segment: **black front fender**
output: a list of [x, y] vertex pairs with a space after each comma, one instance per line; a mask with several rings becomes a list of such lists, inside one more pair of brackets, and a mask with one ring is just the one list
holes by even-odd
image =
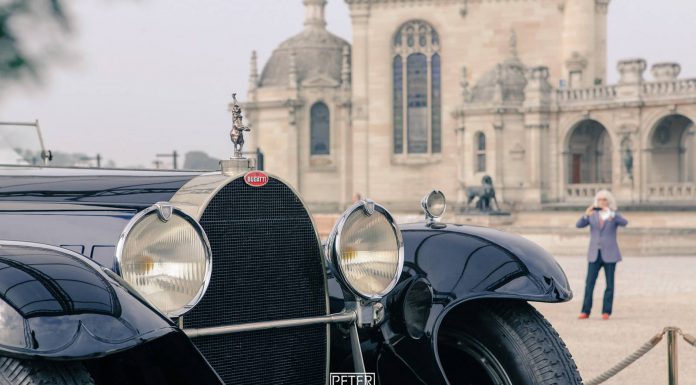
[[33, 243], [0, 241], [0, 354], [26, 358], [41, 358], [71, 360], [102, 357], [128, 349], [178, 330], [172, 322], [148, 304], [119, 277], [83, 256], [65, 249]]
[[[520, 236], [484, 227], [445, 225], [428, 226], [422, 223], [401, 226], [405, 250], [405, 263], [401, 281], [421, 277], [427, 279], [432, 286], [434, 298], [426, 326], [425, 336], [418, 340], [407, 337], [395, 339], [393, 344], [394, 354], [411, 370], [405, 371], [401, 365], [381, 365], [382, 378], [397, 378], [399, 383], [447, 384], [447, 380], [443, 372], [438, 353], [438, 334], [442, 321], [451, 310], [468, 301], [486, 299], [516, 299], [526, 301], [551, 302], [563, 302], [572, 299], [572, 294], [566, 275], [558, 264], [544, 249]], [[387, 384], [394, 383], [386, 379]]]
[[404, 276], [422, 276], [429, 280], [433, 288], [436, 303], [443, 309], [451, 308], [462, 302], [478, 298], [512, 298], [543, 302], [564, 302], [572, 299], [572, 293], [566, 276], [559, 264], [544, 249], [532, 242], [518, 235], [483, 227], [452, 225], [446, 225], [438, 229], [429, 227], [423, 224], [413, 224], [402, 227], [405, 246], [405, 261]]

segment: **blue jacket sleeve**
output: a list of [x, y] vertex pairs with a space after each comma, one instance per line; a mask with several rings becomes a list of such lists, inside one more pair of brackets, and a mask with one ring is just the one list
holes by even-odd
[[576, 225], [577, 228], [583, 228], [589, 225], [590, 224], [588, 216], [583, 215], [577, 222]]
[[627, 226], [628, 222], [625, 218], [618, 213], [616, 213], [614, 217], [614, 220], [617, 226], [623, 226], [623, 227]]

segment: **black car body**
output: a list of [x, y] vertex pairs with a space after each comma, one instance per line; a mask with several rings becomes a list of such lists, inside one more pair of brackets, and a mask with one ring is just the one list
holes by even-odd
[[[97, 384], [130, 384], [147, 383], [326, 384], [330, 372], [365, 371], [375, 373], [379, 383], [448, 384], [438, 344], [443, 324], [468, 304], [489, 301], [567, 302], [572, 295], [563, 270], [544, 250], [521, 237], [487, 228], [424, 222], [400, 226], [404, 248], [403, 268], [397, 286], [384, 297], [371, 303], [354, 298], [328, 267], [311, 217], [301, 200], [287, 184], [269, 174], [268, 184], [256, 188], [244, 183], [244, 174], [68, 169], [33, 167], [3, 167], [0, 179], [0, 305], [0, 354], [18, 359], [81, 362]], [[157, 202], [170, 202], [192, 214], [206, 232], [212, 251], [212, 275], [206, 292], [194, 308], [176, 319], [164, 315], [121, 278], [116, 253], [120, 235], [134, 217]]]

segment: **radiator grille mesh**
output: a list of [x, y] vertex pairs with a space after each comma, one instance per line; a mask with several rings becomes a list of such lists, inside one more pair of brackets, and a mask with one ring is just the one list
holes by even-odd
[[[198, 328], [323, 315], [327, 314], [324, 276], [321, 253], [309, 215], [298, 198], [289, 187], [272, 177], [264, 187], [250, 187], [239, 177], [221, 189], [205, 210], [200, 221], [210, 241], [213, 257], [213, 272], [208, 290], [197, 306], [184, 316], [184, 328]], [[327, 325], [315, 325], [199, 338], [192, 340], [227, 384], [324, 384], [326, 373]]]

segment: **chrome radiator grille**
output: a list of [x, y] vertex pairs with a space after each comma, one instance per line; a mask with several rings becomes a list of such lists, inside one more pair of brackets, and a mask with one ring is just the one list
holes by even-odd
[[[264, 187], [250, 187], [240, 177], [223, 187], [204, 211], [200, 222], [210, 240], [213, 256], [213, 272], [208, 290], [198, 305], [184, 316], [184, 328], [201, 328], [264, 321], [327, 315], [325, 283], [321, 252], [309, 215], [296, 195], [283, 183], [272, 177]], [[326, 375], [327, 325], [314, 325], [298, 327], [194, 338], [195, 344], [227, 384], [324, 384]]]

